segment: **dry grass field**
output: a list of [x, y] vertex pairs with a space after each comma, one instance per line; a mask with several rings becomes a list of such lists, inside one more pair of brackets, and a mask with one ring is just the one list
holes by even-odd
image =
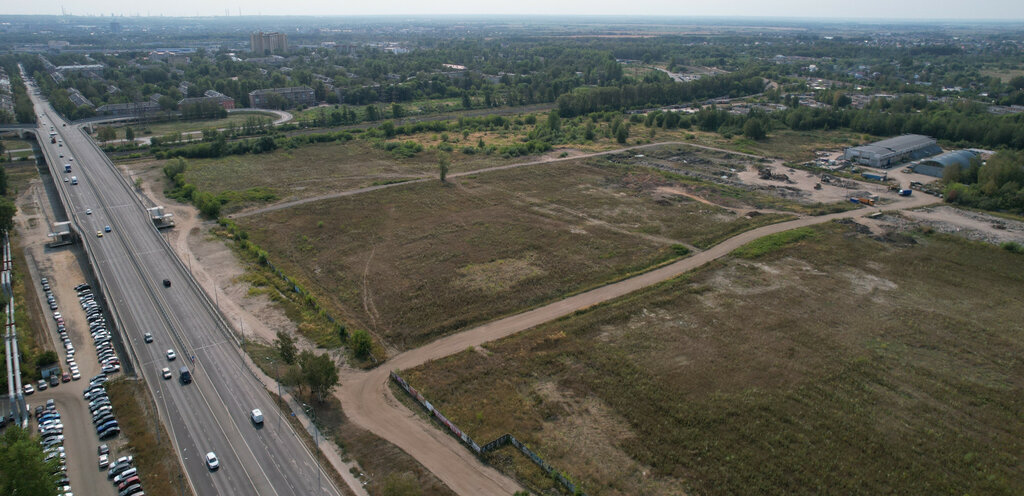
[[[1024, 257], [997, 248], [939, 234], [898, 234], [877, 239], [848, 224], [831, 223], [759, 244], [679, 279], [459, 355], [404, 372], [405, 378], [481, 444], [510, 432], [581, 483], [591, 495], [680, 494], [1021, 494], [1024, 490], [1024, 360], [1024, 330], [1020, 309], [1024, 307]], [[504, 448], [491, 461], [541, 492], [553, 484], [520, 455]]]
[[[230, 156], [214, 159], [189, 159], [186, 180], [196, 185], [199, 190], [215, 194], [234, 191], [239, 192], [257, 188], [271, 192], [277, 200], [289, 200], [432, 175], [436, 176], [438, 171], [436, 150], [426, 150], [410, 158], [397, 158], [392, 153], [373, 147], [369, 142], [357, 141], [312, 144], [295, 149], [278, 150], [268, 154]], [[451, 157], [451, 173], [507, 164], [512, 162], [495, 155], [467, 155], [455, 152]], [[229, 212], [246, 205], [232, 203], [225, 206]], [[151, 164], [139, 164], [131, 167], [146, 167]]]
[[[616, 164], [596, 159], [583, 159], [465, 176], [445, 186], [438, 181], [407, 185], [350, 197], [336, 198], [239, 219], [255, 243], [270, 253], [270, 259], [315, 294], [332, 312], [356, 326], [370, 330], [393, 348], [405, 349], [454, 330], [526, 308], [639, 271], [681, 255], [687, 245], [707, 245], [709, 240], [787, 218], [784, 214], [749, 216], [679, 194], [694, 190], [694, 180], [673, 179], [650, 168]], [[713, 190], [717, 185], [700, 183], [701, 187]]]

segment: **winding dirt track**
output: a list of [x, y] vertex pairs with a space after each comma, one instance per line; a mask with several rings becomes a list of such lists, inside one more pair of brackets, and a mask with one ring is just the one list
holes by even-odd
[[[535, 309], [498, 320], [442, 338], [416, 349], [399, 354], [371, 371], [349, 371], [342, 373], [341, 386], [335, 393], [349, 419], [403, 449], [460, 495], [484, 495], [511, 494], [520, 489], [517, 483], [493, 468], [482, 463], [452, 437], [419, 417], [394, 398], [387, 386], [390, 371], [412, 368], [434, 359], [442, 358], [490, 341], [496, 340], [670, 279], [724, 256], [741, 246], [760, 237], [796, 228], [828, 222], [835, 219], [860, 217], [876, 212], [879, 208], [862, 208], [857, 210], [815, 217], [808, 217], [763, 227], [742, 233], [693, 256], [649, 272], [573, 296]], [[884, 211], [916, 208], [938, 202], [936, 198], [922, 195], [906, 198], [883, 195], [896, 200], [883, 206]]]

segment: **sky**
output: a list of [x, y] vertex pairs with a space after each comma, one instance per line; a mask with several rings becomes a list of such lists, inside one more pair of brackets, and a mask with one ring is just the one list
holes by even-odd
[[0, 14], [61, 14], [62, 7], [72, 15], [106, 15], [223, 16], [226, 10], [233, 16], [241, 15], [402, 15], [489, 14], [542, 15], [632, 15], [657, 16], [781, 17], [909, 20], [922, 19], [967, 19], [1024, 20], [1024, 1], [1020, 0], [595, 0], [511, 0], [501, 1], [475, 0], [382, 0], [366, 1], [304, 0], [297, 2], [274, 0], [188, 0], [141, 2], [127, 2], [123, 0], [53, 0], [19, 1], [9, 0], [0, 5]]

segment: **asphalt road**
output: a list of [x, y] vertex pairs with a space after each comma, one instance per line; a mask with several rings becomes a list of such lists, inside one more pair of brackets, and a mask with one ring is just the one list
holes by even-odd
[[[263, 387], [244, 366], [240, 353], [220, 317], [160, 235], [132, 191], [90, 139], [76, 127], [69, 125], [29, 87], [39, 120], [40, 143], [71, 217], [94, 264], [94, 269], [106, 290], [106, 302], [125, 341], [130, 360], [149, 386], [196, 495], [226, 494], [297, 495], [338, 494], [288, 423], [278, 421], [280, 413]], [[215, 451], [222, 467], [216, 472], [207, 471], [203, 456], [207, 451]], [[259, 407], [266, 417], [265, 426], [257, 430], [249, 421], [249, 411]], [[195, 380], [184, 386], [177, 379], [180, 366], [188, 366]], [[47, 135], [52, 125], [62, 145], [48, 143]], [[175, 378], [164, 381], [159, 369], [170, 366]], [[165, 357], [167, 349], [174, 349], [179, 358], [172, 362]], [[69, 156], [73, 157], [71, 174], [62, 172]], [[154, 343], [143, 343], [144, 332], [153, 333]], [[79, 178], [77, 186], [59, 179], [71, 176]], [[101, 238], [96, 233], [107, 225], [112, 229]], [[162, 287], [163, 278], [173, 282], [170, 288]]]

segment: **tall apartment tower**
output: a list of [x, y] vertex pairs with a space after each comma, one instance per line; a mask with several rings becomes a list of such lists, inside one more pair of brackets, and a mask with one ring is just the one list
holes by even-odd
[[282, 53], [287, 52], [287, 34], [275, 32], [271, 33], [255, 32], [250, 34], [251, 51], [258, 54], [264, 54], [268, 51], [271, 53]]

